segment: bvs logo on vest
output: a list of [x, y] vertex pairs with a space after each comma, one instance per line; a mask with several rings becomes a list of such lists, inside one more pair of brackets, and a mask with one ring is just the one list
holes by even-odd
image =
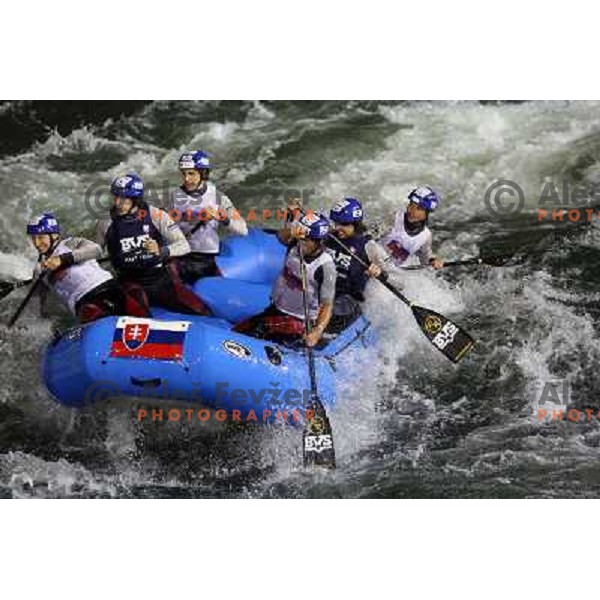
[[122, 252], [127, 253], [139, 249], [143, 247], [144, 242], [150, 239], [150, 234], [145, 234], [143, 235], [134, 237], [124, 238], [120, 240]]
[[342, 252], [338, 252], [333, 249], [327, 249], [337, 265], [339, 265], [343, 270], [349, 270], [352, 259], [351, 255]]

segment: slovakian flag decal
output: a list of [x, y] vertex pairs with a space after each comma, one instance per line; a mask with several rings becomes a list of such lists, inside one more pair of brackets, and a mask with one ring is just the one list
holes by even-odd
[[191, 324], [189, 321], [162, 321], [151, 319], [128, 317], [120, 317], [117, 322], [111, 347], [110, 357], [127, 358], [137, 358], [163, 360], [180, 360], [183, 355], [183, 348], [186, 334]]

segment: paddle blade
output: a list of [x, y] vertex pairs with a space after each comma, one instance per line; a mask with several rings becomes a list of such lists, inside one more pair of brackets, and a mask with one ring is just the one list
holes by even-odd
[[524, 262], [525, 257], [521, 256], [517, 256], [513, 255], [506, 255], [481, 257], [481, 262], [486, 265], [491, 266], [497, 267], [510, 266], [515, 266], [520, 263]]
[[0, 299], [2, 299], [10, 294], [17, 287], [14, 282], [9, 282], [4, 281], [0, 282]]
[[474, 345], [474, 339], [457, 325], [442, 315], [429, 309], [415, 305], [411, 307], [416, 320], [421, 329], [431, 343], [451, 361], [457, 363], [465, 356]]
[[496, 267], [509, 266], [513, 266], [524, 261], [526, 257], [529, 253], [528, 252], [523, 256], [524, 247], [522, 243], [516, 244], [513, 240], [506, 241], [492, 240], [482, 245], [479, 250], [479, 258], [481, 262], [486, 265]]
[[336, 465], [332, 431], [329, 419], [321, 402], [317, 400], [317, 402], [312, 404], [303, 435], [303, 452], [304, 466], [321, 466], [330, 469], [335, 469]]
[[15, 290], [28, 285], [32, 283], [33, 279], [25, 280], [16, 282], [12, 282], [0, 281], [0, 299], [5, 297]]

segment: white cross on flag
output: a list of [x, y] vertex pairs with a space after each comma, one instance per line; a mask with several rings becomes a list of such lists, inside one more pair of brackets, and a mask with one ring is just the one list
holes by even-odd
[[116, 358], [152, 359], [157, 360], [180, 360], [183, 356], [186, 335], [191, 325], [191, 321], [164, 321], [152, 319], [128, 317], [118, 317], [112, 340], [110, 356]]
[[145, 343], [148, 337], [149, 330], [150, 328], [148, 323], [129, 323], [123, 328], [122, 340], [127, 349], [132, 351], [136, 350]]

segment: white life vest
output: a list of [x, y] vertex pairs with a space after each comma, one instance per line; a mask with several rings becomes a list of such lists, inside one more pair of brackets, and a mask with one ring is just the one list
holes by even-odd
[[[216, 187], [212, 183], [208, 182], [204, 193], [198, 197], [189, 196], [180, 188], [173, 191], [171, 195], [174, 210], [181, 211], [179, 216], [170, 215], [175, 219], [186, 236], [198, 223], [197, 218], [202, 218], [204, 210], [210, 208], [219, 209], [220, 205], [218, 199]], [[220, 221], [216, 219], [204, 220], [188, 240], [192, 251], [212, 254], [218, 254], [220, 247], [218, 230]], [[188, 220], [188, 214], [192, 214], [192, 220]]]
[[421, 232], [416, 235], [412, 236], [407, 233], [404, 224], [404, 219], [405, 211], [397, 211], [394, 226], [380, 241], [380, 243], [392, 257], [396, 264], [401, 264], [407, 261], [409, 257], [415, 255], [431, 238], [431, 232], [426, 225]]
[[[56, 272], [50, 273], [44, 277], [60, 299], [66, 304], [73, 313], [75, 313], [75, 306], [80, 299], [97, 287], [113, 278], [111, 274], [100, 266], [96, 260], [89, 260], [78, 264], [74, 264], [69, 267]], [[67, 243], [70, 237], [60, 242], [52, 254], [53, 257], [72, 252]]]
[[[272, 294], [272, 301], [280, 311], [298, 318], [304, 320], [304, 316], [301, 267], [300, 258], [298, 248], [294, 247], [289, 252], [282, 272], [275, 282]], [[315, 278], [315, 273], [318, 268], [328, 262], [334, 262], [330, 254], [324, 251], [321, 255], [306, 265], [307, 284], [307, 293], [310, 319], [314, 319], [318, 316], [319, 302], [318, 294], [319, 284]]]

